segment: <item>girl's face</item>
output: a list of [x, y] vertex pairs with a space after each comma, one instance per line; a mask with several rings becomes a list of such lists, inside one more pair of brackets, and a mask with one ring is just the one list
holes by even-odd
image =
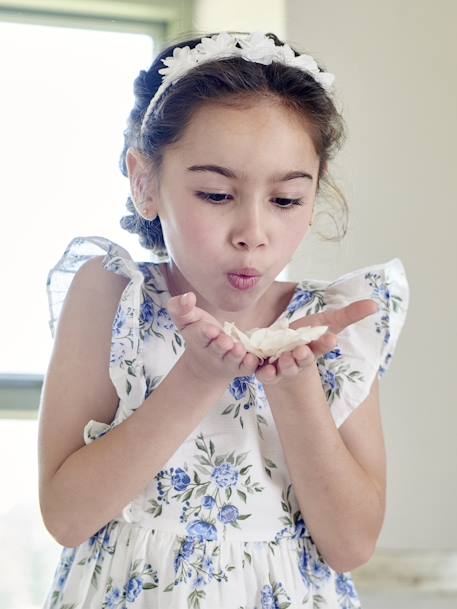
[[[265, 308], [274, 309], [278, 285], [275, 279], [290, 260], [308, 229], [316, 194], [319, 163], [311, 138], [302, 120], [282, 107], [269, 101], [260, 101], [247, 108], [206, 105], [196, 112], [179, 142], [165, 150], [158, 189], [152, 194], [154, 206], [160, 217], [165, 242], [171, 261], [164, 265], [172, 295], [192, 290], [196, 293], [198, 306], [206, 310], [221, 322], [229, 320], [252, 328], [255, 321], [265, 317]], [[227, 275], [244, 267], [254, 267], [262, 275], [255, 286], [246, 290], [233, 287]]]

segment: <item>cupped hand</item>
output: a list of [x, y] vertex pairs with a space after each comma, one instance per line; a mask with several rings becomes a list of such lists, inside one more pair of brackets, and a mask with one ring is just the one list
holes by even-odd
[[328, 331], [318, 339], [307, 344], [298, 346], [291, 351], [284, 353], [273, 363], [269, 364], [265, 362], [257, 367], [255, 373], [259, 381], [265, 384], [275, 384], [285, 379], [293, 378], [304, 371], [308, 371], [318, 358], [335, 348], [337, 341], [337, 335], [347, 327], [377, 312], [379, 306], [373, 299], [362, 299], [341, 308], [308, 315], [293, 322], [289, 325], [289, 329], [297, 329], [301, 327], [327, 325]]
[[260, 360], [253, 353], [248, 353], [241, 343], [235, 341], [224, 332], [220, 322], [204, 310], [196, 306], [196, 297], [193, 292], [189, 292], [188, 301], [183, 304], [179, 301], [182, 294], [169, 298], [167, 305], [172, 320], [186, 341], [186, 349], [183, 355], [185, 363], [192, 374], [205, 382], [213, 382], [218, 379], [230, 382], [237, 376], [248, 376], [254, 374]]

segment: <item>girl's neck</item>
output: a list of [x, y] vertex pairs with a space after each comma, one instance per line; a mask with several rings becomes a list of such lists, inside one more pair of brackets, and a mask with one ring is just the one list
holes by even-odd
[[[249, 314], [241, 312], [234, 314], [228, 310], [219, 320], [219, 316], [215, 316], [222, 325], [225, 320], [234, 321], [238, 328], [242, 331], [246, 331], [255, 327], [259, 328], [268, 327], [273, 324], [284, 311], [292, 298], [296, 288], [296, 283], [290, 282], [274, 281], [265, 295], [259, 303], [261, 310], [254, 311]], [[168, 291], [172, 297], [182, 293], [182, 291], [174, 285], [173, 277], [170, 275], [167, 263], [161, 265], [162, 274], [166, 282]]]

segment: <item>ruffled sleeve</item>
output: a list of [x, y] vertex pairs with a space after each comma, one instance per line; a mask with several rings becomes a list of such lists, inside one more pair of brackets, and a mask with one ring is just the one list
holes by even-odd
[[341, 276], [334, 281], [322, 283], [317, 282], [305, 292], [308, 298], [321, 303], [311, 312], [316, 312], [340, 308], [356, 301], [368, 298], [376, 301], [379, 308], [377, 312], [349, 326], [338, 334], [338, 342], [335, 348], [317, 360], [318, 369], [335, 424], [338, 428], [346, 419], [367, 397], [375, 377], [382, 378], [390, 365], [406, 316], [409, 304], [409, 287], [404, 267], [400, 259], [395, 258], [387, 262], [359, 269]]
[[[52, 336], [54, 337], [62, 306], [74, 276], [83, 264], [93, 257], [105, 254], [102, 262], [105, 269], [124, 276], [130, 279], [121, 296], [119, 305], [113, 322], [109, 374], [121, 401], [128, 405], [129, 411], [133, 410], [143, 402], [146, 388], [142, 352], [142, 343], [140, 335], [140, 314], [143, 296], [144, 275], [139, 265], [123, 247], [103, 237], [92, 236], [88, 237], [76, 237], [69, 243], [57, 264], [49, 271], [46, 285], [50, 315], [49, 324]], [[86, 443], [91, 442], [105, 433], [119, 422], [116, 418], [110, 425], [92, 420], [84, 427], [84, 438]]]

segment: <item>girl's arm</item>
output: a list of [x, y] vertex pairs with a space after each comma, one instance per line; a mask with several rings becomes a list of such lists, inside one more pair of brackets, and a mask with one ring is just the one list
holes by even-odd
[[227, 381], [202, 382], [191, 373], [184, 353], [164, 380], [134, 413], [107, 434], [86, 446], [83, 439], [83, 428], [90, 419], [109, 423], [113, 420], [118, 404], [118, 398], [109, 376], [109, 364], [112, 324], [121, 294], [128, 280], [103, 269], [99, 256], [82, 266], [74, 277], [61, 312], [52, 355], [44, 383], [40, 407], [38, 444], [40, 509], [46, 528], [61, 545], [72, 547], [82, 543], [118, 514], [133, 498], [139, 494], [197, 426], [227, 387]]
[[274, 385], [265, 384], [265, 389], [272, 411], [284, 451], [290, 476], [303, 518], [315, 543], [326, 562], [337, 572], [349, 571], [367, 562], [373, 554], [385, 515], [386, 471], [386, 458], [379, 407], [379, 385], [376, 378], [366, 399], [339, 429], [335, 425], [326, 400], [317, 366], [311, 366], [296, 377]]

